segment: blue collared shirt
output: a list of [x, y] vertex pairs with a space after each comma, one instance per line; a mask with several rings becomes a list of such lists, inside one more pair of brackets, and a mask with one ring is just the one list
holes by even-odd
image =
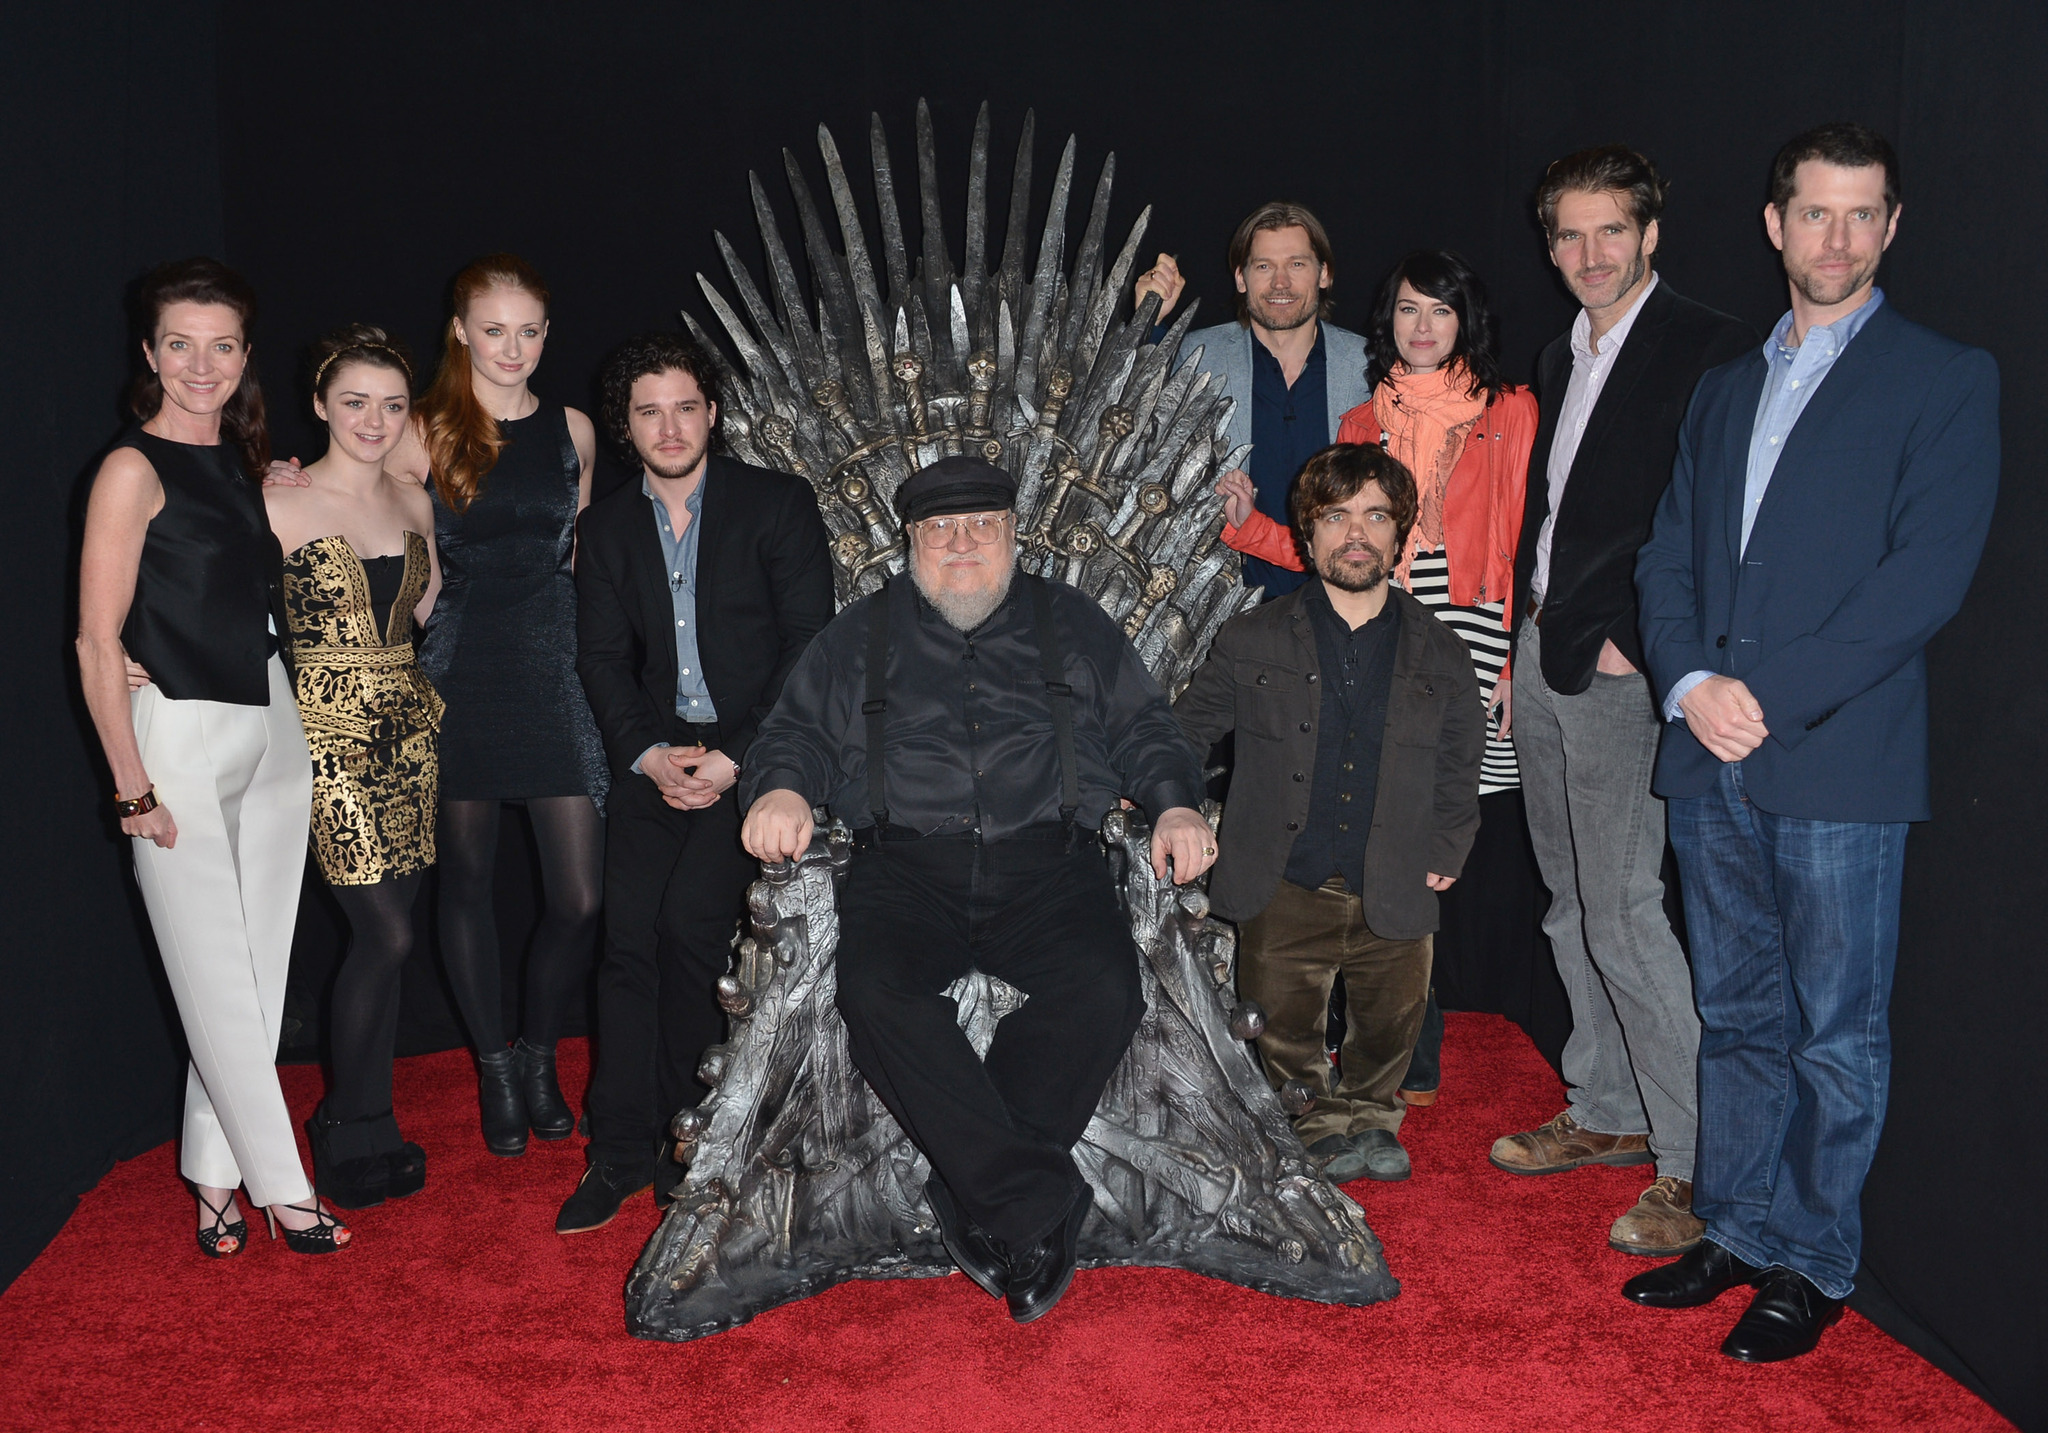
[[[1293, 482], [1307, 458], [1330, 443], [1324, 332], [1319, 321], [1316, 341], [1292, 387], [1287, 384], [1280, 363], [1255, 335], [1252, 342], [1252, 449], [1247, 468], [1255, 489], [1255, 507], [1284, 526], [1289, 524], [1288, 497]], [[1308, 574], [1286, 569], [1247, 555], [1243, 561], [1243, 582], [1248, 586], [1263, 586], [1268, 600], [1301, 587]]]
[[650, 499], [666, 565], [674, 615], [677, 660], [676, 715], [683, 720], [698, 723], [713, 723], [718, 717], [702, 672], [697, 633], [696, 581], [702, 505], [709, 474], [708, 468], [684, 503], [690, 518], [680, 538], [674, 533], [666, 505], [652, 493], [648, 479], [643, 473], [642, 490]]
[[[1809, 401], [1831, 370], [1834, 363], [1884, 301], [1884, 291], [1874, 288], [1868, 301], [1830, 325], [1811, 327], [1796, 347], [1789, 342], [1794, 316], [1788, 309], [1761, 348], [1767, 367], [1758, 403], [1746, 465], [1740, 548], [1744, 553], [1783, 448]], [[1674, 685], [1663, 707], [1668, 720], [1683, 719], [1679, 702], [1712, 672], [1702, 670], [1689, 673]]]

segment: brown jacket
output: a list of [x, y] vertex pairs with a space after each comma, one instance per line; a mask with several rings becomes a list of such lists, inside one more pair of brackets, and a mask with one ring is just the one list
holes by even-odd
[[[1262, 605], [1227, 622], [1173, 710], [1192, 741], [1204, 752], [1228, 730], [1237, 732], [1235, 766], [1208, 891], [1215, 911], [1237, 922], [1258, 915], [1278, 890], [1296, 834], [1308, 819], [1322, 695], [1319, 652], [1303, 589]], [[1405, 590], [1388, 588], [1400, 619], [1370, 837], [1361, 874], [1346, 879], [1363, 896], [1365, 922], [1383, 939], [1418, 939], [1438, 928], [1438, 904], [1426, 875], [1459, 875], [1479, 825], [1477, 790], [1485, 733], [1485, 715], [1470, 654], [1462, 641]]]

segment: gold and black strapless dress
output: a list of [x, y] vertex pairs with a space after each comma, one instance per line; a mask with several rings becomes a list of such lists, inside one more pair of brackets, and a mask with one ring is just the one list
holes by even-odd
[[[403, 558], [361, 560], [342, 536], [319, 537], [284, 558], [284, 589], [296, 667], [296, 695], [314, 767], [311, 841], [327, 882], [333, 885], [368, 885], [423, 869], [436, 861], [435, 818], [439, 780], [437, 743], [444, 704], [419, 667], [412, 642], [413, 614], [430, 578], [426, 539], [407, 531]], [[381, 579], [396, 568], [396, 582], [373, 580], [373, 568]]]

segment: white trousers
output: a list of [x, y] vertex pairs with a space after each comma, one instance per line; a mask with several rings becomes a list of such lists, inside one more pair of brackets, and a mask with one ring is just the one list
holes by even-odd
[[131, 710], [145, 768], [177, 826], [176, 845], [168, 851], [140, 838], [133, 842], [137, 877], [190, 1048], [180, 1167], [193, 1183], [220, 1188], [244, 1187], [257, 1205], [304, 1201], [311, 1193], [275, 1067], [288, 966], [308, 842], [312, 769], [295, 697], [279, 658], [269, 660], [270, 700], [266, 707], [168, 699], [153, 685], [132, 693]]

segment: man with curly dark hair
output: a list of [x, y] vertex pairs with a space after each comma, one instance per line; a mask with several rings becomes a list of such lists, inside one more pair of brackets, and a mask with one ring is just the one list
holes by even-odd
[[667, 1154], [666, 1123], [703, 1093], [692, 1081], [703, 1052], [724, 1034], [713, 986], [728, 967], [731, 938], [755, 864], [740, 847], [737, 801], [729, 795], [756, 732], [800, 654], [833, 614], [832, 567], [812, 488], [798, 476], [751, 467], [715, 451], [720, 393], [716, 362], [703, 347], [683, 335], [655, 334], [629, 340], [604, 370], [602, 422], [612, 442], [639, 461], [643, 475], [584, 511], [577, 548], [579, 670], [614, 771], [606, 844], [605, 949], [597, 983], [597, 1060], [587, 1102], [591, 1135], [587, 1171], [557, 1218], [558, 1233], [582, 1232], [610, 1222], [626, 1197], [653, 1184], [659, 1201], [681, 1175]]

